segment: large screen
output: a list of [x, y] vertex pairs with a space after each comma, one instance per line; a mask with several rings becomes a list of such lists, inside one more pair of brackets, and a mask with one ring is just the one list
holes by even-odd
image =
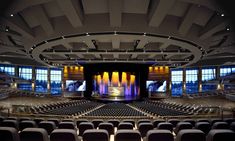
[[146, 87], [147, 91], [152, 92], [166, 92], [166, 81], [164, 80], [162, 81], [148, 80], [146, 82]]
[[124, 96], [124, 87], [108, 87], [108, 92], [110, 96]]
[[68, 92], [74, 92], [85, 91], [86, 89], [86, 81], [84, 80], [66, 80], [66, 86], [65, 90]]

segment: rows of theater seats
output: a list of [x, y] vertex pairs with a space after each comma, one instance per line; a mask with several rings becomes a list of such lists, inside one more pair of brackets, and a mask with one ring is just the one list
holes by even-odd
[[130, 107], [123, 103], [109, 103], [95, 110], [84, 115], [84, 116], [88, 117], [92, 117], [109, 118], [122, 118], [120, 117], [131, 118], [147, 118], [145, 114], [137, 110]]
[[218, 111], [218, 107], [214, 106], [207, 106], [191, 104], [184, 104], [172, 102], [166, 101], [163, 100], [162, 102], [167, 105], [169, 105], [167, 106], [173, 109], [182, 111], [186, 112], [191, 115], [192, 114], [197, 115], [201, 114], [199, 115], [207, 114], [205, 115], [212, 114], [216, 114], [217, 111], [218, 113], [217, 109]]
[[73, 101], [58, 102], [51, 104], [46, 104], [44, 105], [31, 107], [31, 112], [35, 114], [39, 113], [40, 114], [58, 115], [78, 115], [103, 105], [104, 104], [96, 102], [85, 100], [71, 100]]
[[0, 87], [0, 99], [4, 99], [9, 97], [13, 95], [19, 94], [19, 90], [10, 88], [8, 87]]
[[233, 141], [235, 137], [235, 119], [210, 119], [199, 119], [195, 120], [191, 119], [185, 119], [181, 120], [177, 119], [169, 119], [168, 121], [160, 120], [154, 120], [144, 119], [136, 121], [131, 119], [122, 120], [122, 121], [113, 119], [105, 121], [101, 119], [94, 119], [90, 121], [86, 119], [80, 119], [76, 120], [72, 119], [46, 119], [48, 120], [37, 118], [33, 119], [29, 118], [23, 118], [7, 117], [9, 118], [0, 117], [0, 140], [3, 141], [48, 141], [49, 139], [52, 141], [77, 141], [81, 140], [86, 141], [109, 141], [113, 136], [115, 141], [141, 141], [142, 139], [148, 141], [155, 141], [159, 140], [170, 141], [213, 141]]
[[108, 118], [112, 117], [119, 118], [121, 117], [126, 118], [132, 118], [130, 117], [137, 118], [135, 117], [142, 118], [147, 118], [147, 114], [149, 114], [153, 116], [176, 116], [186, 115], [210, 114], [215, 114], [217, 109], [208, 107], [204, 107], [199, 105], [195, 105], [175, 103], [163, 101], [139, 101], [128, 104], [120, 103], [111, 103], [105, 104], [97, 102], [86, 100], [74, 100], [70, 101], [58, 102], [50, 104], [46, 104], [39, 106], [34, 106], [30, 108], [31, 113], [36, 114], [62, 115], [79, 115], [84, 114], [82, 115], [87, 117]]
[[145, 101], [141, 102], [135, 102], [131, 104], [132, 106], [142, 110], [143, 111], [153, 115], [168, 116], [177, 116], [184, 115], [201, 114], [205, 114], [214, 113], [215, 111], [209, 108], [205, 108], [198, 106], [186, 104], [174, 103], [158, 101]]

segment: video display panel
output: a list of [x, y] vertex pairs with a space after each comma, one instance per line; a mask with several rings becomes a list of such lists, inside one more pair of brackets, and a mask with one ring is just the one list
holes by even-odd
[[86, 81], [84, 80], [66, 80], [66, 86], [65, 91], [69, 92], [73, 92], [86, 91]]
[[163, 81], [147, 80], [146, 83], [146, 88], [148, 92], [166, 92], [166, 81], [165, 80]]

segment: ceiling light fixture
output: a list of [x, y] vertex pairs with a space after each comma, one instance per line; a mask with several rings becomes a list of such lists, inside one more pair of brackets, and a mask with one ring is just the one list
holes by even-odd
[[10, 14], [11, 17], [15, 16], [13, 15], [15, 14]]
[[219, 16], [224, 17], [226, 15], [223, 13]]
[[86, 36], [90, 36], [89, 33], [86, 33]]
[[146, 36], [146, 33], [144, 32], [143, 36]]

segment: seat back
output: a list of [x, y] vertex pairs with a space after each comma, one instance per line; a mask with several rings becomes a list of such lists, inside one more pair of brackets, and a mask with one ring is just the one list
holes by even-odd
[[94, 129], [89, 129], [85, 131], [84, 132], [82, 136], [83, 137], [83, 141], [109, 141], [109, 135], [107, 131], [103, 129], [98, 129], [100, 130]]
[[234, 131], [235, 133], [235, 122], [232, 122], [230, 125], [230, 129]]
[[172, 133], [170, 132], [172, 131], [167, 130], [163, 130], [159, 129], [161, 130], [152, 130], [148, 131], [146, 137], [146, 141], [174, 141], [174, 137]]
[[178, 119], [170, 119], [167, 121], [173, 125], [173, 127], [177, 127], [175, 126], [181, 121]]
[[85, 130], [90, 129], [94, 129], [94, 125], [90, 122], [83, 122], [81, 123], [80, 123], [78, 128], [79, 130], [79, 135], [82, 136]]
[[80, 140], [77, 135], [76, 131], [72, 129], [56, 129], [51, 133], [50, 137], [50, 141], [80, 141]]
[[80, 123], [85, 122], [90, 122], [86, 119], [78, 119], [76, 122], [78, 128], [80, 124]]
[[114, 134], [114, 127], [112, 123], [100, 123], [99, 125], [99, 129], [103, 129], [107, 131], [109, 134], [109, 135]]
[[124, 119], [123, 121], [122, 119], [122, 122], [126, 122], [131, 123], [134, 128], [135, 126], [135, 120], [128, 119]]
[[12, 127], [18, 130], [19, 129], [18, 126], [19, 128], [18, 121], [16, 120], [9, 120], [8, 119], [4, 120], [1, 124], [2, 127]]
[[162, 119], [157, 119], [159, 120], [154, 120], [153, 123], [154, 128], [157, 128], [158, 124], [163, 122], [167, 122], [166, 121]]
[[154, 128], [152, 123], [143, 122], [139, 124], [138, 127], [138, 128], [140, 132], [142, 137], [145, 137], [148, 131], [153, 129]]
[[56, 127], [58, 127], [60, 120], [55, 118], [51, 118], [53, 119], [49, 119], [46, 121], [53, 121], [55, 123]]
[[39, 123], [38, 127], [41, 128], [45, 129], [50, 136], [51, 133], [56, 127], [55, 123], [52, 121], [43, 121]]
[[73, 122], [60, 122], [58, 126], [59, 129], [75, 129], [75, 123]]
[[168, 130], [172, 132], [173, 130], [173, 124], [172, 124], [168, 122], [162, 122], [158, 124], [157, 129], [159, 129]]
[[209, 122], [197, 122], [195, 125], [195, 129], [198, 129], [202, 131], [207, 135], [210, 130], [211, 130], [211, 126]]
[[19, 125], [19, 130], [21, 131], [26, 128], [36, 128], [37, 126], [35, 122], [36, 121], [28, 120], [24, 120], [20, 122]]
[[149, 119], [141, 119], [137, 121], [137, 125], [139, 125], [141, 123], [151, 123], [151, 120]]
[[188, 122], [179, 122], [176, 126], [175, 130], [174, 131], [176, 135], [180, 130], [185, 129], [192, 129], [192, 125]]
[[114, 127], [118, 127], [118, 126], [120, 122], [119, 120], [114, 119], [112, 120], [107, 120], [108, 123], [112, 123]]
[[20, 140], [23, 141], [49, 141], [47, 131], [45, 129], [39, 128], [27, 128], [23, 130], [20, 134]]
[[183, 129], [179, 131], [176, 137], [176, 141], [190, 141], [188, 140], [193, 141], [204, 141], [206, 140], [206, 136], [205, 133], [200, 130], [196, 129]]
[[19, 135], [17, 130], [15, 128], [11, 127], [0, 127], [0, 140], [3, 141], [20, 141]]
[[212, 125], [212, 129], [229, 129], [229, 126], [227, 122], [216, 122]]
[[100, 123], [105, 122], [101, 119], [95, 119], [93, 120], [92, 121], [92, 122], [94, 126], [95, 130], [99, 125]]
[[233, 130], [223, 129], [211, 129], [207, 136], [206, 141], [234, 141], [235, 137], [235, 132], [231, 131]]
[[126, 129], [122, 130], [118, 130], [115, 135], [114, 137], [114, 141], [141, 141], [141, 137], [140, 132], [136, 130], [131, 130]]
[[119, 123], [119, 124], [117, 128], [118, 130], [123, 129], [133, 129], [133, 124], [128, 122], [123, 122]]

